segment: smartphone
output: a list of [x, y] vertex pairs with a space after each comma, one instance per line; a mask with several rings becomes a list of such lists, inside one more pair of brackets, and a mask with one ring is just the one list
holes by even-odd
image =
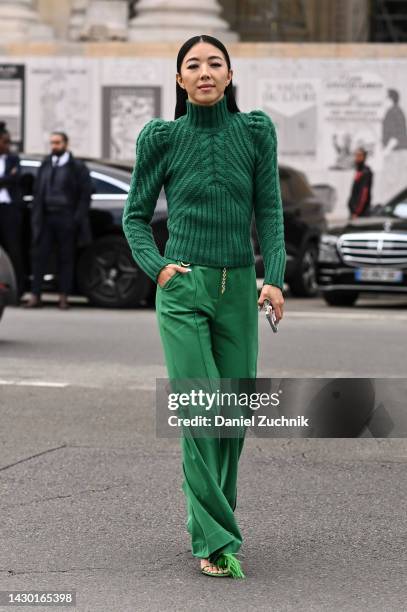
[[269, 300], [265, 299], [267, 300], [264, 300], [264, 305], [266, 312], [266, 317], [271, 327], [273, 332], [276, 333], [278, 332], [278, 322], [273, 308]]

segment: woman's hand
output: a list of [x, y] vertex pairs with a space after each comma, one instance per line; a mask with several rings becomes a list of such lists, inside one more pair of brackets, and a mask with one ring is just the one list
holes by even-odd
[[157, 282], [162, 288], [168, 280], [178, 272], [183, 273], [189, 273], [191, 269], [175, 264], [169, 264], [162, 268], [157, 278]]
[[262, 288], [260, 296], [258, 302], [259, 308], [262, 308], [265, 299], [269, 300], [275, 312], [276, 318], [279, 322], [283, 317], [283, 311], [284, 299], [280, 288], [269, 284], [265, 284]]

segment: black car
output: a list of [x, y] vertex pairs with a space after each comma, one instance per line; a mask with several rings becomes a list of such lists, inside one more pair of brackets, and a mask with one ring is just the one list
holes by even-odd
[[339, 306], [352, 306], [361, 292], [372, 293], [407, 294], [407, 191], [406, 189], [384, 206], [376, 206], [369, 217], [350, 220], [342, 225], [330, 228], [328, 233], [324, 234], [321, 239], [318, 261], [318, 283], [327, 304]]
[[[327, 230], [325, 212], [329, 209], [329, 205], [309, 183], [304, 173], [287, 166], [279, 166], [280, 187], [283, 205], [285, 241], [287, 257], [285, 280], [289, 287], [292, 295], [300, 297], [313, 297], [318, 294], [317, 273], [317, 261], [320, 235]], [[252, 229], [257, 276], [261, 278], [264, 274], [264, 268], [254, 223]], [[328, 186], [319, 185], [318, 190], [325, 186], [329, 192], [333, 189]]]
[[[122, 229], [122, 215], [129, 188], [132, 166], [81, 158], [86, 162], [90, 172], [93, 186], [90, 220], [93, 236], [93, 243], [85, 248], [77, 249], [74, 293], [85, 296], [95, 305], [106, 307], [124, 307], [154, 302], [155, 284], [136, 266]], [[279, 167], [280, 181], [283, 202], [287, 259], [286, 280], [293, 294], [312, 297], [318, 292], [316, 273], [319, 237], [326, 228], [324, 211], [325, 205], [312, 189], [303, 173], [288, 167]], [[41, 162], [41, 156], [21, 156], [22, 180], [24, 194], [24, 233], [26, 280], [26, 291], [30, 290], [31, 265], [30, 260], [30, 216], [35, 178]], [[167, 226], [167, 204], [164, 189], [160, 192], [152, 222], [153, 234], [159, 249], [162, 254], [168, 237]], [[44, 276], [43, 291], [56, 291], [56, 251], [50, 258], [48, 271]], [[254, 222], [252, 232], [257, 274], [260, 278], [265, 275]]]
[[1, 320], [6, 305], [15, 305], [17, 302], [17, 283], [13, 267], [9, 257], [3, 248], [0, 247], [0, 318]]

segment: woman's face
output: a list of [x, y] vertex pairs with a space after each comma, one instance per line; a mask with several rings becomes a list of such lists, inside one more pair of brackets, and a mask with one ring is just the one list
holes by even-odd
[[221, 51], [217, 47], [206, 42], [199, 42], [190, 49], [185, 56], [181, 65], [181, 72], [176, 75], [177, 80], [179, 85], [186, 90], [190, 101], [197, 104], [210, 105], [215, 103], [223, 97], [225, 89], [232, 79], [233, 71], [228, 69], [225, 57]]

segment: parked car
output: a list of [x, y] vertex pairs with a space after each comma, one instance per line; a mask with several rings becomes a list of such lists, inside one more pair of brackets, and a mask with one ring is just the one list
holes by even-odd
[[[327, 230], [327, 224], [324, 211], [325, 204], [317, 195], [309, 183], [304, 173], [287, 166], [279, 166], [279, 172], [281, 193], [283, 206], [287, 262], [285, 280], [294, 296], [313, 297], [318, 294], [317, 273], [317, 264], [319, 241], [321, 234]], [[264, 268], [254, 224], [253, 227], [253, 238], [257, 277], [264, 277]]]
[[15, 305], [17, 302], [17, 283], [13, 267], [9, 257], [3, 248], [0, 246], [0, 320], [7, 305]]
[[[126, 307], [154, 301], [155, 284], [135, 264], [122, 230], [122, 215], [129, 188], [132, 169], [130, 164], [118, 164], [82, 158], [89, 168], [93, 186], [90, 220], [94, 240], [90, 246], [76, 250], [74, 294], [86, 296], [92, 304], [104, 307]], [[317, 294], [317, 262], [319, 238], [327, 226], [324, 214], [324, 205], [310, 186], [304, 174], [288, 167], [279, 167], [280, 181], [283, 202], [287, 259], [286, 280], [293, 294], [311, 297]], [[35, 178], [42, 159], [37, 155], [27, 156], [22, 155], [21, 160], [25, 207], [23, 228], [25, 251], [25, 267], [27, 271], [26, 290], [30, 288], [31, 265], [30, 260], [30, 218]], [[168, 236], [167, 225], [167, 205], [164, 189], [161, 189], [152, 221], [153, 234], [160, 252], [163, 253]], [[56, 251], [51, 256], [43, 284], [43, 291], [56, 291]], [[264, 277], [264, 268], [254, 222], [252, 228], [257, 277]]]
[[318, 284], [327, 303], [336, 306], [352, 306], [362, 292], [370, 293], [407, 294], [407, 190], [404, 190], [386, 205], [375, 207], [369, 217], [356, 219], [331, 228], [321, 238], [318, 262]]

